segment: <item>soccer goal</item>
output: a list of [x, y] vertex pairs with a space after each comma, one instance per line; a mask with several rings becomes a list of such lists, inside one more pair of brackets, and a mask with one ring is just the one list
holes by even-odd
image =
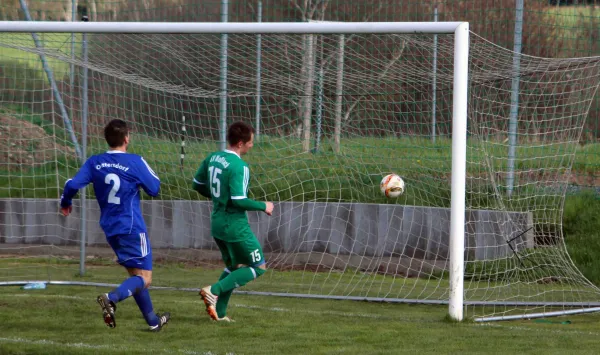
[[[242, 119], [256, 127], [256, 145], [246, 157], [252, 172], [250, 194], [254, 199], [275, 201], [273, 217], [249, 212], [251, 224], [264, 249], [270, 271], [238, 292], [266, 295], [447, 305], [451, 319], [469, 317], [479, 321], [539, 317], [599, 310], [599, 290], [580, 273], [567, 254], [562, 231], [562, 208], [576, 149], [591, 102], [599, 85], [599, 58], [551, 59], [519, 55], [493, 44], [469, 31], [468, 22], [406, 23], [180, 23], [0, 22], [0, 280], [2, 285], [19, 285], [35, 279], [57, 284], [105, 284], [117, 281], [102, 269], [117, 269], [98, 223], [99, 213], [91, 187], [84, 192], [68, 220], [58, 215], [58, 197], [63, 186], [87, 156], [106, 150], [101, 128], [112, 118], [123, 118], [133, 125], [131, 152], [141, 154], [162, 179], [161, 197], [142, 201], [156, 266], [154, 286], [196, 290], [201, 276], [221, 273], [220, 255], [210, 235], [210, 203], [191, 189], [192, 176], [205, 154], [224, 147], [226, 125]], [[407, 190], [394, 200], [380, 194], [379, 180], [391, 172], [402, 176]], [[174, 277], [161, 277], [160, 270], [178, 269]], [[95, 271], [84, 281], [74, 275], [87, 272], [89, 266]]]

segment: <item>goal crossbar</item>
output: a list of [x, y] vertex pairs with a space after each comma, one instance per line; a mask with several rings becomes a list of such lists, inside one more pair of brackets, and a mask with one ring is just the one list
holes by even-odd
[[380, 34], [399, 33], [432, 34], [454, 33], [461, 25], [469, 27], [467, 22], [328, 22], [306, 22], [298, 23], [278, 22], [264, 23], [232, 22], [205, 22], [201, 23], [179, 22], [68, 22], [43, 21], [0, 21], [0, 32], [36, 32], [59, 33], [114, 33], [195, 34], [269, 34], [344, 34], [361, 33]]

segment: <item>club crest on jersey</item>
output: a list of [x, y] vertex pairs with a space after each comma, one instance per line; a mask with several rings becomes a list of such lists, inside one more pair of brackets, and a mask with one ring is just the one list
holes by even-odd
[[227, 162], [225, 158], [221, 156], [216, 155], [212, 157], [211, 156], [210, 162], [217, 162], [223, 165], [224, 168], [227, 168], [230, 164], [231, 163]]

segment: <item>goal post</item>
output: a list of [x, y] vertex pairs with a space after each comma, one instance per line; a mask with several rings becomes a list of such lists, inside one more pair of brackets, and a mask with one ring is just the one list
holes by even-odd
[[[97, 224], [98, 208], [90, 190], [85, 205], [75, 205], [73, 218], [85, 208], [87, 225], [56, 214], [56, 200], [64, 183], [80, 166], [47, 84], [29, 65], [33, 56], [46, 56], [56, 70], [72, 65], [88, 71], [89, 87], [77, 76], [72, 87], [56, 75], [75, 127], [83, 126], [79, 97], [65, 93], [89, 91], [88, 156], [103, 150], [102, 125], [112, 118], [123, 118], [134, 125], [131, 152], [141, 154], [162, 179], [160, 199], [143, 199], [142, 207], [157, 264], [189, 263], [215, 273], [220, 257], [210, 234], [210, 204], [189, 188], [198, 163], [223, 140], [222, 108], [227, 108], [226, 122], [260, 120], [260, 139], [247, 157], [251, 169], [250, 196], [276, 202], [272, 218], [249, 212], [250, 224], [264, 249], [270, 271], [239, 292], [297, 297], [435, 304], [447, 306], [449, 318], [460, 321], [469, 316], [481, 321], [591, 312], [600, 304], [595, 301], [600, 292], [577, 270], [567, 253], [562, 232], [562, 208], [579, 137], [600, 79], [599, 58], [551, 59], [522, 56], [519, 69], [513, 66], [513, 53], [471, 33], [467, 22], [150, 23], [144, 22], [54, 22], [0, 21], [0, 147], [0, 174], [7, 181], [0, 188], [0, 282], [9, 285], [46, 276], [34, 268], [36, 264], [19, 264], [20, 256], [66, 257], [84, 249], [88, 256], [112, 257]], [[513, 76], [520, 76], [519, 143], [515, 155], [514, 192], [505, 194], [510, 86]], [[406, 192], [395, 201], [379, 194], [379, 180], [388, 173], [398, 173], [406, 182]], [[89, 56], [68, 53], [64, 34], [87, 34]], [[82, 284], [57, 265], [48, 268], [49, 282]], [[189, 289], [198, 285], [183, 277], [155, 282], [156, 286]], [[17, 35], [43, 32], [43, 46], [36, 46]], [[86, 227], [86, 246], [72, 237]], [[222, 90], [220, 69], [227, 68], [227, 90]], [[227, 56], [222, 49], [221, 34], [227, 34]], [[310, 138], [318, 142], [319, 150], [309, 151]], [[89, 284], [106, 284], [112, 280], [100, 277]], [[14, 259], [10, 267], [2, 263], [3, 254]], [[432, 73], [432, 53], [436, 53], [436, 73]], [[436, 127], [431, 127], [431, 114], [436, 114]], [[258, 35], [261, 54], [256, 56]]]
[[469, 55], [469, 28], [468, 23], [461, 23], [455, 30], [453, 97], [452, 134], [452, 159], [451, 182], [451, 210], [450, 233], [450, 286], [449, 317], [460, 322], [463, 318], [464, 274], [465, 228], [465, 207], [467, 140], [468, 81]]

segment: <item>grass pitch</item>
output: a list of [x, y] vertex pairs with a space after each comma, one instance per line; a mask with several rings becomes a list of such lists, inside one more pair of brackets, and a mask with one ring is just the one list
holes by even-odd
[[[23, 290], [16, 286], [0, 286], [0, 305], [3, 317], [0, 323], [0, 354], [187, 354], [379, 354], [508, 353], [531, 354], [597, 353], [597, 340], [600, 335], [600, 314], [550, 318], [542, 321], [528, 320], [481, 324], [469, 321], [454, 323], [445, 320], [447, 306], [435, 306], [289, 298], [234, 294], [231, 299], [228, 314], [236, 323], [215, 323], [209, 318], [197, 293], [191, 291], [151, 290], [156, 312], [170, 311], [172, 321], [159, 333], [150, 333], [132, 298], [118, 304], [116, 329], [106, 327], [95, 299], [98, 294], [109, 291], [112, 287], [48, 285], [45, 290]], [[40, 280], [45, 275], [77, 281], [119, 283], [126, 277], [124, 269], [107, 263], [90, 264], [84, 277], [75, 277], [76, 263], [47, 265], [24, 260], [19, 267], [31, 267], [30, 276]], [[188, 287], [198, 288], [216, 280], [220, 270], [158, 266], [155, 271], [155, 284], [174, 285], [185, 281]], [[1, 261], [2, 280], [17, 280], [6, 276], [11, 272], [9, 263]]]
[[[237, 321], [229, 324], [215, 323], [209, 319], [198, 296], [192, 292], [152, 291], [155, 308], [159, 311], [166, 310], [172, 312], [172, 321], [159, 333], [149, 332], [133, 300], [126, 300], [118, 305], [117, 328], [109, 329], [104, 324], [94, 297], [107, 289], [90, 287], [49, 286], [46, 290], [23, 291], [16, 287], [0, 287], [0, 302], [4, 319], [0, 325], [0, 353], [7, 354], [301, 354], [327, 354], [476, 353], [529, 353], [534, 354], [597, 353], [597, 340], [600, 335], [600, 314], [553, 319], [549, 322], [522, 321], [484, 324], [466, 322], [459, 324], [444, 321], [445, 307], [371, 303], [345, 301], [308, 300], [255, 296], [233, 295], [229, 315]], [[572, 324], [563, 324], [568, 319]]]

